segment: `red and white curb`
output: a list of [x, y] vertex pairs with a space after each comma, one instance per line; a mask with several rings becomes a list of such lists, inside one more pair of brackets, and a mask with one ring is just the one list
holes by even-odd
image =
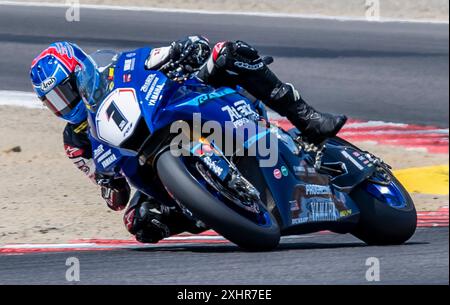
[[119, 249], [142, 249], [151, 248], [174, 247], [178, 247], [187, 245], [204, 244], [225, 244], [229, 243], [227, 240], [213, 231], [208, 231], [198, 235], [183, 234], [164, 239], [157, 244], [142, 244], [133, 239], [125, 240], [99, 239], [87, 239], [75, 240], [65, 244], [12, 244], [0, 246], [0, 254], [16, 254], [37, 253], [87, 251], [103, 251]]
[[441, 208], [437, 211], [425, 212], [418, 212], [418, 227], [448, 227], [449, 225], [449, 206]]
[[[374, 144], [379, 144], [397, 146], [403, 147], [409, 150], [420, 151], [437, 154], [449, 154], [449, 129], [444, 129], [432, 126], [425, 126], [397, 123], [393, 123], [378, 121], [369, 121], [349, 120], [339, 134], [339, 136], [351, 142], [370, 142]], [[287, 120], [281, 119], [274, 119], [278, 124], [285, 129], [289, 129], [293, 126]]]
[[[157, 244], [142, 244], [132, 239], [126, 240], [89, 239], [76, 240], [66, 244], [12, 244], [0, 246], [0, 254], [7, 255], [14, 255], [32, 253], [66, 252], [83, 251], [107, 251], [121, 249], [158, 249], [170, 247], [182, 247], [188, 245], [207, 245], [230, 244], [227, 240], [213, 231], [208, 231], [198, 235], [182, 234], [165, 239]], [[418, 227], [448, 227], [449, 223], [449, 208], [445, 207], [433, 212], [418, 212]], [[313, 238], [314, 236], [309, 234], [301, 236], [291, 236], [287, 238]], [[319, 234], [331, 234], [327, 230]]]

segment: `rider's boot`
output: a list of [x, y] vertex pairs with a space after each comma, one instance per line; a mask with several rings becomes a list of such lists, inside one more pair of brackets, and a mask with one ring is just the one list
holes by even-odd
[[267, 104], [275, 111], [284, 116], [297, 128], [301, 131], [303, 136], [311, 143], [319, 144], [329, 138], [336, 136], [337, 134], [345, 124], [347, 120], [346, 115], [336, 115], [319, 112], [303, 100], [297, 90], [290, 84], [281, 84], [272, 91], [271, 98]]

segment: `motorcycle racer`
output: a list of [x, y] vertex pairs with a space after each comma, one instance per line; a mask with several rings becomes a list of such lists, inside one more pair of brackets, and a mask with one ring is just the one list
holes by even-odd
[[[127, 229], [139, 242], [154, 243], [166, 237], [186, 231], [197, 233], [205, 229], [201, 224], [195, 223], [183, 215], [180, 211], [170, 208], [139, 192], [130, 200], [131, 189], [125, 178], [116, 174], [96, 172], [91, 144], [88, 137], [89, 127], [87, 120], [86, 109], [75, 81], [75, 72], [87, 55], [83, 50], [73, 43], [59, 42], [51, 45], [33, 60], [30, 74], [34, 90], [46, 106], [56, 115], [67, 122], [63, 137], [66, 154], [80, 170], [101, 187], [101, 194], [110, 208], [116, 211], [124, 210], [130, 202], [124, 216], [124, 222]], [[212, 51], [207, 39], [200, 36], [192, 36], [173, 42], [170, 46], [152, 49], [144, 68], [151, 70], [161, 69], [171, 62], [182, 59], [186, 69], [192, 71], [193, 76], [213, 86], [241, 87], [281, 115], [286, 116], [311, 142], [319, 143], [327, 138], [335, 136], [346, 122], [346, 117], [320, 113], [306, 103], [292, 85], [281, 82], [271, 70], [253, 47], [241, 41], [217, 43]]]

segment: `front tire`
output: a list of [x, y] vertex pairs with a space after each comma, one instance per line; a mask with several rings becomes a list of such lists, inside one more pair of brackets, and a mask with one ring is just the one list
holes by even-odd
[[174, 197], [200, 220], [232, 242], [245, 249], [255, 251], [260, 251], [271, 250], [278, 246], [280, 239], [280, 229], [274, 217], [268, 211], [267, 214], [269, 218], [268, 225], [262, 226], [255, 223], [228, 207], [214, 196], [194, 178], [180, 158], [174, 157], [170, 151], [166, 151], [159, 156], [156, 165], [159, 177], [166, 188]]
[[404, 204], [400, 207], [394, 207], [381, 198], [377, 198], [367, 190], [374, 185], [369, 185], [371, 182], [366, 181], [354, 189], [351, 194], [352, 199], [357, 203], [360, 209], [360, 221], [357, 227], [352, 233], [353, 235], [370, 245], [399, 245], [404, 243], [410, 239], [415, 233], [417, 225], [417, 213], [413, 202], [409, 194], [399, 181], [394, 177], [392, 177], [392, 182], [398, 190], [404, 200]]

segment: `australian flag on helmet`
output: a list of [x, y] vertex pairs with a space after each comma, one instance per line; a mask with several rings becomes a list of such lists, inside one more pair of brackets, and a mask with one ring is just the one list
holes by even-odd
[[34, 59], [31, 65], [30, 75], [34, 91], [43, 102], [54, 114], [71, 123], [76, 124], [86, 120], [86, 109], [78, 91], [75, 78], [75, 70], [77, 66], [81, 66], [87, 56], [85, 52], [75, 44], [66, 42], [57, 42], [52, 44]]

